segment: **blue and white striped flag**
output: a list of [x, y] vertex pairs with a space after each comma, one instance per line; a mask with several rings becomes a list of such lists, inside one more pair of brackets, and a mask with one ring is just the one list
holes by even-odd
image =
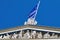
[[28, 17], [29, 18], [35, 18], [37, 13], [40, 2], [40, 0], [37, 5], [33, 8]]

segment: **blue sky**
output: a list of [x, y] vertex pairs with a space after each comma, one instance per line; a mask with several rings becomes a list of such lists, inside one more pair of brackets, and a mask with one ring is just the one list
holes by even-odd
[[[24, 25], [24, 22], [29, 18], [27, 18], [29, 13], [32, 9], [38, 2], [39, 0], [4, 0], [0, 0], [0, 30], [3, 29], [12, 28], [13, 27], [20, 26]], [[50, 26], [53, 27], [60, 28], [60, 0], [41, 0], [39, 1], [41, 1], [40, 7], [39, 7], [37, 16], [36, 17], [37, 22], [38, 20], [38, 22], [37, 26], [38, 25]]]

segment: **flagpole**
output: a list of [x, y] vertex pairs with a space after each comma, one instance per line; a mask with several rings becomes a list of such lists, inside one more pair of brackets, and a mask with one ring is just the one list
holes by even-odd
[[40, 2], [39, 0], [38, 4], [35, 16], [34, 20], [35, 20], [37, 13], [40, 3]]

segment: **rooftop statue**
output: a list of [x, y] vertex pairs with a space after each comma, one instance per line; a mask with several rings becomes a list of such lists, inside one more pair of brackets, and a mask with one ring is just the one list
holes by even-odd
[[27, 23], [29, 25], [36, 25], [37, 24], [37, 20], [36, 22], [33, 18], [29, 18], [27, 22], [24, 23], [26, 24]]
[[36, 25], [37, 23], [37, 21], [35, 20], [37, 13], [39, 7], [40, 1], [39, 1], [37, 5], [33, 8], [28, 17], [27, 23], [25, 20], [24, 26], [25, 25]]

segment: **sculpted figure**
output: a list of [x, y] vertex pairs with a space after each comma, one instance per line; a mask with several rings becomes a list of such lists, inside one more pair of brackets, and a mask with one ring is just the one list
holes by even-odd
[[36, 31], [33, 31], [31, 34], [31, 38], [34, 38], [35, 40], [36, 36]]
[[40, 33], [42, 32], [38, 33], [37, 38], [42, 38], [42, 33]]
[[2, 39], [2, 35], [1, 34], [0, 39]]
[[55, 38], [55, 34], [53, 33], [51, 37], [50, 35], [50, 38]]
[[55, 38], [58, 38], [58, 35], [55, 35]]
[[24, 38], [28, 38], [29, 39], [30, 38], [30, 34], [28, 30], [27, 31], [24, 35]]
[[17, 34], [14, 33], [12, 37], [14, 39], [18, 38], [17, 37]]
[[4, 35], [3, 39], [7, 39], [8, 38]]
[[44, 34], [44, 38], [50, 38], [50, 37], [49, 33], [45, 33], [47, 34]]
[[18, 34], [18, 38], [22, 38], [22, 31]]
[[6, 39], [10, 39], [10, 35], [7, 34]]
[[58, 38], [60, 39], [60, 35]]

